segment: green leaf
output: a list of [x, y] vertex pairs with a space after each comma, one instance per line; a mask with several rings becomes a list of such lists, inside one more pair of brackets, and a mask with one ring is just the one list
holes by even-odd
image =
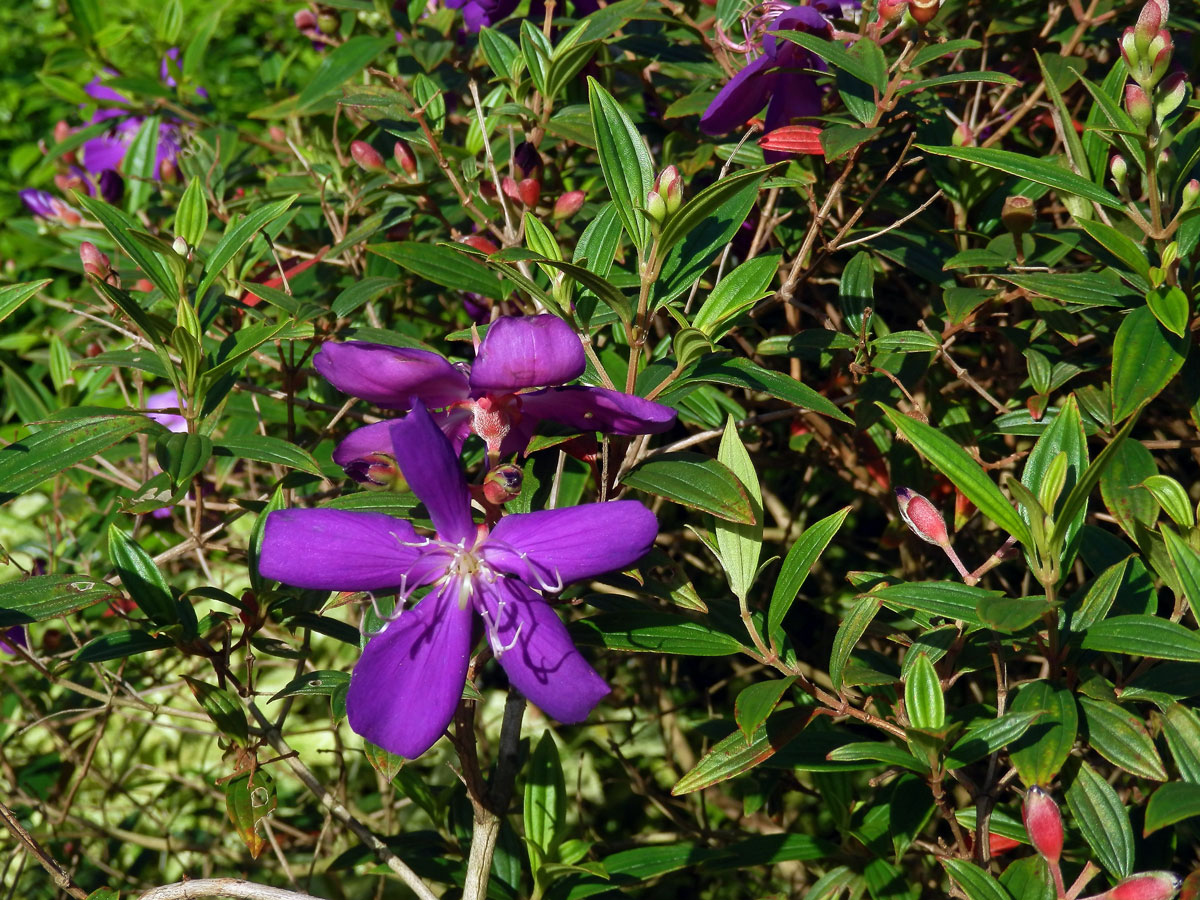
[[1129, 817], [1113, 787], [1101, 777], [1086, 762], [1082, 762], [1076, 777], [1066, 793], [1066, 799], [1076, 825], [1101, 865], [1115, 878], [1123, 878], [1132, 874], [1134, 862], [1134, 839]]
[[1084, 715], [1090, 746], [1107, 760], [1133, 774], [1150, 780], [1167, 781], [1167, 775], [1154, 743], [1144, 725], [1136, 716], [1111, 701], [1080, 697], [1079, 703]]
[[780, 253], [773, 252], [760, 255], [742, 264], [729, 273], [714, 287], [693, 320], [693, 326], [714, 341], [720, 339], [738, 316], [749, 310], [761, 299], [768, 295], [768, 287], [777, 272], [780, 262]]
[[986, 516], [1027, 547], [1032, 546], [1032, 539], [1026, 523], [980, 466], [962, 447], [959, 443], [934, 427], [906, 416], [881, 404], [883, 411], [896, 429], [902, 434]]
[[1065, 102], [1058, 84], [1048, 71], [1043, 57], [1035, 49], [1035, 54], [1042, 76], [1042, 81], [1050, 98], [1057, 116], [1056, 121], [1056, 130], [1065, 144], [1068, 155], [1076, 172], [1085, 178], [1090, 179], [1092, 175], [1081, 139], [1074, 127], [1074, 119]]
[[296, 101], [296, 112], [302, 113], [316, 106], [320, 101], [369, 65], [383, 50], [396, 46], [391, 38], [360, 35], [349, 39], [340, 46], [325, 55], [317, 71], [308, 82]]
[[1069, 493], [1059, 513], [1051, 540], [1052, 545], [1062, 546], [1067, 531], [1081, 509], [1085, 510], [1088, 497], [1099, 481], [1108, 466], [1120, 449], [1123, 442], [1130, 432], [1136, 420], [1136, 417], [1129, 419], [1112, 440], [1089, 466]]
[[96, 890], [88, 894], [85, 900], [120, 900], [118, 892], [113, 889], [105, 887]]
[[[1178, 575], [1183, 594], [1191, 608], [1195, 618], [1200, 622], [1200, 553], [1184, 541], [1170, 528], [1164, 524], [1160, 529], [1165, 542], [1167, 551]], [[1190, 513], [1190, 505], [1186, 507]]]
[[510, 37], [491, 27], [484, 27], [479, 32], [479, 45], [488, 64], [498, 77], [511, 80], [517, 77], [523, 62], [520, 48]]
[[619, 614], [604, 614], [580, 620], [580, 632], [593, 641], [598, 640], [606, 648], [635, 652], [669, 653], [692, 656], [724, 656], [740, 652], [744, 649], [740, 641], [728, 634], [703, 624], [666, 613], [643, 613], [623, 612]]
[[403, 758], [389, 752], [368, 741], [364, 740], [364, 754], [371, 765], [388, 783], [393, 782], [406, 762]]
[[1008, 634], [1020, 631], [1037, 621], [1055, 608], [1043, 595], [1024, 598], [1012, 598], [1004, 597], [989, 599], [980, 603], [978, 610], [980, 620], [995, 631]]
[[1141, 307], [1130, 312], [1118, 328], [1113, 347], [1112, 401], [1114, 422], [1119, 422], [1135, 412], [1161, 392], [1182, 366], [1188, 350], [1189, 341], [1165, 329], [1148, 307]]
[[319, 670], [306, 673], [291, 681], [270, 698], [269, 703], [291, 696], [331, 696], [349, 686], [350, 673], [334, 670]]
[[157, 156], [160, 139], [160, 120], [158, 116], [148, 116], [142, 123], [127, 150], [122, 165], [127, 187], [125, 194], [126, 205], [129, 212], [134, 215], [143, 209], [154, 185], [154, 178], [157, 165]]
[[918, 759], [906, 748], [882, 742], [868, 741], [854, 741], [831, 750], [827, 755], [827, 759], [832, 762], [859, 762], [868, 760], [882, 763], [888, 766], [900, 768], [922, 774], [928, 774], [930, 770], [927, 763]]
[[622, 483], [626, 485], [732, 522], [749, 525], [755, 522], [753, 506], [748, 494], [728, 466], [697, 453], [675, 452], [656, 455], [640, 464], [623, 477]]
[[550, 258], [541, 258], [537, 260], [540, 264], [562, 271], [582, 286], [592, 291], [597, 297], [614, 311], [623, 322], [633, 322], [633, 308], [628, 298], [605, 278], [580, 265]]
[[[773, 589], [768, 611], [767, 626], [768, 634], [773, 634], [782, 623], [813, 566], [828, 546], [844, 522], [851, 508], [848, 506], [809, 526], [796, 541], [788, 551]], [[860, 631], [854, 642], [862, 635]]]
[[336, 316], [340, 318], [348, 317], [364, 304], [377, 298], [388, 291], [400, 286], [402, 282], [386, 277], [374, 276], [358, 280], [340, 293], [331, 305], [331, 309]]
[[139, 415], [116, 415], [112, 416], [88, 416], [72, 419], [45, 429], [0, 449], [0, 503], [4, 503], [23, 493], [36, 488], [49, 478], [99, 453], [135, 433], [157, 427], [150, 419]]
[[221, 437], [214, 446], [214, 454], [218, 456], [230, 456], [254, 460], [275, 465], [281, 465], [307, 472], [319, 476], [324, 476], [315, 459], [306, 451], [292, 443], [278, 438], [254, 434]]
[[202, 178], [195, 177], [190, 180], [180, 200], [176, 213], [174, 228], [176, 235], [183, 238], [190, 247], [198, 246], [206, 234], [209, 216], [206, 196]]
[[528, 847], [532, 872], [536, 873], [541, 862], [556, 860], [558, 847], [566, 828], [566, 787], [558, 748], [549, 729], [546, 729], [531, 755], [526, 771], [523, 812], [525, 836]]
[[1188, 662], [1200, 662], [1200, 635], [1180, 624], [1148, 615], [1124, 615], [1104, 620], [1092, 626], [1084, 634], [1080, 645], [1085, 649], [1127, 655]]
[[1146, 296], [1148, 307], [1162, 326], [1172, 333], [1180, 337], [1185, 337], [1189, 325], [1190, 305], [1186, 294], [1177, 286], [1161, 286], [1150, 291]]
[[969, 900], [1014, 900], [1007, 890], [988, 873], [967, 860], [955, 859], [942, 859], [941, 862]]
[[897, 98], [913, 92], [932, 89], [944, 86], [967, 83], [1001, 84], [1006, 85], [1019, 84], [1020, 82], [1012, 76], [1004, 73], [984, 71], [952, 73], [919, 80], [903, 85], [894, 93]]
[[702, 361], [686, 378], [687, 382], [699, 381], [731, 385], [764, 392], [775, 398], [852, 425], [852, 420], [835, 405], [815, 390], [788, 375], [764, 368], [745, 358], [724, 358], [712, 357]]
[[1195, 816], [1200, 816], [1200, 785], [1183, 782], [1174, 782], [1163, 785], [1151, 797], [1146, 807], [1144, 830], [1143, 835], [1147, 836], [1163, 828]]
[[887, 69], [881, 53], [877, 56], [873, 54], [866, 55], [849, 51], [842, 43], [826, 40], [808, 32], [781, 29], [773, 31], [774, 35], [799, 45], [827, 62], [869, 85], [882, 95], [887, 88]]
[[506, 291], [500, 278], [485, 266], [469, 255], [444, 245], [437, 245], [418, 242], [399, 242], [373, 245], [368, 245], [368, 250], [434, 283], [457, 290], [476, 293], [498, 300], [504, 299]]
[[1099, 204], [1114, 210], [1124, 209], [1119, 199], [1091, 181], [1065, 169], [1054, 163], [1020, 153], [990, 148], [964, 147], [940, 147], [917, 144], [916, 149], [932, 154], [958, 159], [1001, 171]]
[[258, 826], [276, 809], [277, 801], [274, 782], [267, 770], [257, 766], [252, 772], [237, 777], [226, 783], [224, 788], [227, 813], [239, 836], [246, 845], [252, 857], [257, 858], [267, 844], [267, 840], [258, 833]]
[[1067, 759], [1073, 747], [1078, 728], [1078, 712], [1072, 692], [1066, 688], [1056, 688], [1047, 681], [1039, 680], [1024, 685], [1018, 692], [1010, 710], [1016, 713], [1041, 712], [1041, 717], [1017, 742], [1009, 747], [1009, 757], [1024, 783], [1028, 786], [1049, 784]]
[[790, 676], [785, 678], [756, 683], [744, 688], [735, 699], [734, 714], [738, 727], [749, 743], [754, 734], [772, 712], [795, 681], [797, 676]]
[[98, 221], [148, 278], [167, 298], [174, 299], [179, 295], [179, 284], [163, 259], [134, 237], [133, 232], [142, 230], [142, 224], [120, 210], [99, 199], [76, 193], [75, 199], [92, 217]]
[[1001, 750], [1021, 737], [1041, 715], [1042, 711], [1034, 710], [1027, 712], [1008, 712], [1001, 716], [970, 727], [950, 749], [945, 759], [945, 765], [947, 769], [960, 768]]
[[212, 454], [212, 441], [206, 435], [184, 433], [170, 433], [159, 438], [155, 446], [156, 458], [161, 469], [167, 473], [174, 485], [186, 484], [203, 469]]
[[774, 713], [758, 728], [748, 742], [742, 731], [736, 731], [716, 744], [699, 762], [696, 766], [675, 784], [671, 792], [674, 797], [694, 792], [727, 780], [758, 765], [773, 756], [801, 733], [810, 720], [811, 711], [790, 708]]
[[588, 76], [590, 114], [603, 175], [616, 210], [627, 232], [639, 252], [643, 252], [650, 241], [649, 221], [637, 210], [643, 209], [654, 181], [653, 165], [649, 152], [635, 126], [620, 104], [593, 78]]
[[147, 552], [129, 536], [119, 529], [115, 522], [109, 526], [108, 534], [110, 559], [130, 597], [152, 622], [159, 625], [169, 625], [180, 620], [176, 603], [164, 578]]
[[[1022, 483], [1037, 495], [1040, 491], [1046, 473], [1055, 457], [1060, 453], [1066, 453], [1067, 467], [1066, 478], [1054, 509], [1049, 511], [1057, 517], [1065, 505], [1067, 496], [1089, 465], [1086, 438], [1076, 399], [1071, 395], [1038, 440], [1028, 457], [1022, 476]], [[1075, 513], [1071, 521], [1064, 523], [1064, 544], [1069, 545], [1082, 526], [1086, 513], [1086, 509], [1080, 508]]]
[[126, 658], [155, 650], [174, 646], [173, 641], [164, 635], [152, 635], [144, 631], [126, 630], [102, 635], [86, 644], [71, 658], [77, 662], [93, 663]]
[[257, 233], [286, 212], [299, 197], [295, 194], [287, 198], [260, 206], [248, 215], [231, 221], [224, 234], [208, 257], [204, 275], [196, 291], [196, 298], [203, 298], [210, 287], [222, 271]]
[[[841, 691], [844, 683], [844, 673], [853, 649], [880, 608], [880, 601], [873, 597], [868, 596], [856, 602], [846, 614], [838, 629], [833, 642], [829, 671], [831, 682], [835, 690]], [[774, 633], [774, 629], [769, 629], [769, 633]]]
[[233, 739], [248, 747], [249, 737], [247, 718], [241, 704], [230, 691], [183, 674], [184, 680], [190, 688], [201, 706], [218, 727], [225, 737]]
[[106, 600], [118, 598], [122, 595], [118, 590], [104, 582], [81, 576], [57, 575], [45, 575], [28, 577], [0, 585], [0, 628], [33, 623], [72, 613]]
[[1150, 265], [1143, 248], [1122, 232], [1111, 226], [1095, 220], [1079, 220], [1079, 224], [1089, 236], [1115, 257], [1131, 271], [1144, 279], [1150, 279]]
[[929, 731], [936, 731], [942, 728], [945, 723], [945, 703], [940, 681], [932, 663], [926, 654], [920, 653], [912, 665], [904, 682], [905, 707], [912, 726], [918, 729]]
[[726, 204], [735, 199], [752, 183], [758, 185], [768, 173], [777, 167], [772, 165], [738, 172], [721, 179], [701, 190], [695, 197], [688, 201], [673, 215], [669, 217], [663, 227], [656, 246], [661, 260], [674, 246], [700, 227], [704, 221], [717, 215]]
[[1156, 474], [1146, 478], [1140, 485], [1150, 491], [1161, 507], [1176, 525], [1188, 528], [1195, 526], [1195, 516], [1191, 502], [1186, 492], [1179, 482], [1168, 476]]
[[985, 626], [977, 613], [977, 608], [1002, 595], [998, 592], [954, 582], [917, 582], [899, 584], [873, 589], [870, 595], [891, 608], [912, 609], [977, 626]]
[[1194, 784], [1200, 784], [1200, 717], [1195, 710], [1176, 702], [1167, 707], [1163, 714], [1163, 731], [1182, 780]]
[[6, 285], [0, 288], [0, 323], [14, 312], [25, 302], [51, 283], [52, 279]]
[[732, 523], [720, 517], [715, 521], [713, 531], [720, 553], [720, 557], [733, 594], [744, 602], [757, 573], [762, 544], [763, 524], [761, 492], [755, 467], [738, 434], [736, 424], [731, 414], [727, 420], [718, 452], [718, 461], [728, 467], [736, 478], [750, 502], [752, 517], [751, 523]]

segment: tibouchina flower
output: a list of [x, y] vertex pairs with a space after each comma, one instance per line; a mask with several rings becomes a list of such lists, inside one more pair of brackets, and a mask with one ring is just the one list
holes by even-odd
[[10, 655], [19, 655], [19, 648], [28, 649], [28, 637], [25, 627], [19, 625], [0, 629], [0, 652]]
[[[767, 133], [792, 123], [793, 119], [820, 115], [823, 90], [812, 74], [812, 70], [824, 71], [828, 68], [820, 58], [794, 43], [776, 37], [773, 32], [783, 30], [802, 31], [828, 39], [833, 37], [833, 27], [826, 16], [840, 16], [843, 3], [838, 0], [813, 0], [803, 5], [770, 0], [758, 8], [765, 12], [747, 25], [746, 42], [735, 47], [755, 56], [751, 62], [735, 75], [713, 99], [700, 120], [701, 131], [716, 136], [739, 130], [766, 105], [765, 129]], [[763, 157], [769, 162], [788, 158], [790, 154], [767, 150]]]
[[[175, 409], [182, 409], [178, 394], [173, 390], [167, 390], [150, 395], [146, 399], [146, 408], [152, 410]], [[171, 432], [180, 433], [187, 431], [187, 422], [184, 416], [176, 413], [168, 413], [150, 412], [145, 415], [165, 427]]]
[[[558, 616], [538, 593], [630, 565], [650, 549], [658, 530], [654, 515], [637, 501], [618, 501], [504, 516], [490, 531], [473, 523], [466, 482], [451, 443], [419, 404], [403, 419], [390, 425], [398, 467], [428, 511], [437, 535], [420, 537], [409, 522], [380, 514], [324, 509], [280, 510], [268, 515], [259, 569], [267, 577], [307, 589], [400, 593], [395, 615], [370, 639], [352, 675], [346, 702], [350, 726], [364, 738], [398, 755], [413, 759], [430, 748], [450, 723], [461, 694], [474, 641], [472, 631], [476, 614], [482, 619], [485, 638], [513, 685], [551, 717], [568, 724], [583, 721], [610, 689], [574, 646]], [[414, 607], [404, 608], [405, 599], [423, 585], [431, 589]]]
[[[473, 366], [454, 365], [434, 352], [360, 342], [326, 343], [313, 361], [317, 370], [340, 390], [387, 409], [408, 410], [415, 400], [431, 410], [443, 410], [434, 416], [458, 451], [472, 431], [484, 440], [492, 458], [524, 450], [539, 420], [547, 419], [584, 432], [599, 431], [624, 435], [658, 433], [671, 427], [677, 414], [670, 407], [617, 391], [589, 386], [561, 386], [583, 374], [586, 364], [581, 340], [567, 324], [551, 314], [528, 317], [505, 317], [494, 321], [480, 344]], [[361, 462], [392, 451], [387, 422], [358, 428], [337, 447], [333, 459], [360, 482]]]

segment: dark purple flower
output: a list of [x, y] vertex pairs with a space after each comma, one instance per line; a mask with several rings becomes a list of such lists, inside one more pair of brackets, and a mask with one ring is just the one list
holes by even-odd
[[[337, 388], [386, 409], [407, 410], [417, 403], [440, 412], [434, 417], [458, 450], [472, 431], [486, 442], [490, 459], [525, 449], [538, 422], [546, 418], [583, 432], [600, 431], [626, 435], [662, 432], [672, 426], [677, 413], [667, 406], [618, 391], [588, 386], [562, 386], [582, 375], [586, 364], [581, 340], [567, 324], [551, 314], [528, 317], [504, 317], [493, 322], [479, 346], [473, 366], [454, 365], [434, 352], [359, 342], [325, 344], [314, 360], [314, 367]], [[386, 422], [360, 428], [347, 437], [334, 452], [334, 461], [345, 468], [373, 453], [390, 453], [391, 439]]]
[[25, 626], [18, 625], [6, 628], [0, 628], [0, 652], [10, 655], [19, 655], [18, 648], [28, 649], [28, 637]]
[[445, 0], [445, 6], [454, 9], [461, 9], [463, 16], [464, 24], [467, 30], [473, 33], [491, 25], [511, 15], [519, 4], [519, 0]]
[[[810, 71], [825, 71], [828, 67], [820, 58], [790, 41], [777, 39], [772, 32], [782, 30], [802, 31], [828, 39], [833, 37], [833, 27], [827, 16], [841, 16], [841, 0], [814, 0], [806, 5], [794, 5], [773, 0], [765, 5], [766, 14], [747, 24], [745, 44], [739, 46], [748, 52], [759, 54], [726, 84], [711, 102], [700, 121], [701, 130], [710, 135], [721, 135], [740, 129], [766, 105], [765, 132], [770, 132], [799, 118], [808, 118], [820, 115], [823, 90]], [[763, 156], [769, 161], [785, 160], [790, 154], [767, 150]]]
[[[263, 576], [308, 589], [400, 593], [396, 611], [369, 641], [352, 675], [346, 702], [350, 726], [366, 739], [398, 755], [414, 759], [434, 744], [450, 722], [461, 695], [474, 640], [472, 635], [475, 613], [481, 618], [486, 641], [513, 685], [551, 717], [567, 723], [582, 722], [610, 689], [574, 646], [562, 622], [538, 592], [555, 592], [569, 583], [628, 566], [650, 549], [658, 530], [654, 515], [637, 501], [617, 501], [505, 516], [491, 531], [472, 522], [468, 488], [453, 447], [422, 405], [416, 405], [404, 419], [389, 425], [398, 466], [429, 513], [437, 536], [420, 537], [409, 522], [380, 514], [318, 509], [280, 510], [268, 515], [259, 566]], [[405, 601], [419, 587], [431, 588], [417, 605], [405, 610]]]

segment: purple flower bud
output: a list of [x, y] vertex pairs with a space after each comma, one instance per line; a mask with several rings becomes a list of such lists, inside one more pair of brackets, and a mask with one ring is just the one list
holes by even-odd
[[1061, 813], [1057, 805], [1047, 792], [1040, 787], [1034, 785], [1026, 794], [1023, 809], [1023, 820], [1032, 844], [1039, 854], [1052, 864], [1056, 864], [1060, 857], [1063, 845], [1063, 829]]
[[401, 140], [397, 140], [393, 149], [393, 155], [398, 165], [405, 174], [413, 178], [417, 173], [417, 161], [410, 145], [405, 141]]
[[393, 456], [384, 452], [373, 452], [361, 458], [351, 460], [343, 465], [348, 476], [368, 489], [375, 490], [389, 490], [399, 492], [409, 490], [408, 485]]
[[1139, 84], [1127, 84], [1125, 90], [1125, 104], [1126, 110], [1135, 124], [1142, 129], [1148, 128], [1153, 118], [1154, 112], [1149, 98], [1144, 89]]
[[1179, 890], [1183, 883], [1181, 878], [1174, 873], [1165, 871], [1155, 871], [1137, 874], [1125, 879], [1108, 891], [1106, 895], [1109, 900], [1170, 900]]
[[125, 186], [123, 178], [116, 170], [106, 169], [99, 174], [98, 180], [100, 195], [107, 202], [114, 205], [118, 204], [123, 197]]
[[949, 545], [949, 538], [944, 520], [939, 512], [928, 499], [906, 487], [898, 487], [895, 491], [900, 513], [906, 524], [917, 536], [930, 543], [945, 547]]
[[363, 169], [368, 172], [375, 173], [385, 171], [386, 167], [380, 153], [368, 143], [360, 140], [354, 140], [350, 146], [350, 154], [354, 161]]
[[492, 469], [487, 474], [482, 485], [482, 493], [487, 502], [493, 505], [498, 506], [518, 497], [521, 491], [523, 476], [522, 470], [517, 465], [507, 464]]
[[512, 158], [514, 177], [518, 180], [529, 178], [539, 178], [542, 166], [542, 160], [536, 148], [532, 143], [525, 141], [517, 146]]
[[584, 191], [575, 190], [564, 193], [556, 200], [552, 215], [553, 220], [562, 220], [570, 217], [577, 213], [583, 205], [585, 198]]

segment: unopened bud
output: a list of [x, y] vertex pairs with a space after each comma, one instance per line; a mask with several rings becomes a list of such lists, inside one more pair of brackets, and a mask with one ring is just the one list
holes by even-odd
[[655, 225], [661, 226], [667, 216], [667, 208], [666, 201], [657, 191], [651, 190], [647, 196], [645, 209], [648, 216]]
[[1194, 207], [1200, 195], [1200, 182], [1196, 179], [1190, 179], [1184, 186], [1182, 190], [1180, 212], [1185, 212]]
[[53, 205], [56, 217], [65, 225], [72, 227], [79, 225], [82, 221], [82, 216], [73, 208], [59, 200], [55, 199]]
[[68, 123], [64, 120], [60, 120], [55, 124], [53, 132], [55, 143], [62, 143], [70, 137], [72, 129]]
[[1001, 216], [1002, 222], [1010, 233], [1017, 235], [1027, 233], [1032, 227], [1036, 218], [1036, 211], [1033, 202], [1030, 198], [1018, 195], [1007, 197], [1002, 207]]
[[902, 518], [908, 526], [917, 536], [926, 541], [944, 547], [950, 545], [945, 523], [940, 513], [928, 499], [906, 487], [895, 488], [895, 493]]
[[577, 213], [583, 205], [585, 198], [584, 191], [575, 190], [564, 193], [556, 200], [552, 215], [553, 220], [562, 220], [570, 217]]
[[73, 170], [66, 173], [60, 173], [55, 175], [53, 180], [57, 189], [64, 194], [68, 193], [73, 190], [86, 190], [84, 184], [84, 179], [75, 171]]
[[1058, 863], [1063, 845], [1063, 827], [1061, 813], [1058, 806], [1048, 793], [1040, 787], [1034, 785], [1026, 794], [1023, 809], [1023, 820], [1031, 842], [1037, 852], [1052, 864]]
[[408, 490], [408, 485], [393, 456], [384, 452], [373, 452], [344, 464], [344, 468], [348, 477], [373, 490], [390, 490], [401, 492]]
[[677, 167], [670, 165], [660, 172], [654, 183], [653, 190], [664, 200], [667, 215], [673, 215], [683, 203], [683, 182]]
[[1124, 197], [1128, 192], [1128, 166], [1122, 155], [1114, 154], [1110, 161], [1110, 173], [1117, 188], [1119, 193]]
[[1176, 72], [1162, 82], [1157, 93], [1155, 105], [1155, 117], [1160, 124], [1183, 104], [1187, 98], [1188, 86], [1186, 75], [1182, 72]]
[[341, 23], [340, 18], [335, 14], [326, 12], [317, 17], [317, 27], [320, 32], [326, 35], [333, 35], [339, 30]]
[[1148, 128], [1153, 118], [1154, 112], [1149, 98], [1144, 89], [1139, 84], [1127, 84], [1125, 90], [1125, 104], [1126, 110], [1130, 117], [1137, 126], [1142, 129]]
[[492, 241], [480, 234], [474, 234], [466, 236], [462, 240], [463, 243], [489, 256], [499, 251], [500, 248]]
[[186, 240], [180, 236], [176, 236], [173, 241], [172, 246], [174, 252], [185, 259], [189, 258], [190, 253], [190, 249]]
[[302, 9], [295, 13], [293, 19], [295, 27], [302, 32], [309, 31], [318, 28], [318, 19], [316, 14], [308, 9]]
[[1165, 871], [1155, 871], [1137, 874], [1122, 881], [1108, 891], [1106, 895], [1109, 900], [1170, 900], [1180, 889], [1183, 883], [1182, 879], [1174, 873]]
[[512, 159], [513, 172], [516, 179], [521, 180], [528, 178], [540, 178], [542, 160], [536, 148], [532, 143], [525, 141], [518, 145], [515, 150]]
[[1152, 36], [1162, 29], [1166, 23], [1169, 12], [1169, 5], [1167, 0], [1149, 0], [1142, 8], [1135, 28], [1139, 36], [1148, 43]]
[[521, 203], [521, 195], [516, 180], [510, 176], [504, 176], [501, 181], [501, 189], [504, 195], [515, 202]]
[[933, 20], [939, 11], [940, 5], [940, 0], [910, 0], [908, 7], [911, 17], [920, 25], [925, 26]]
[[877, 11], [881, 22], [889, 24], [901, 18], [908, 6], [908, 0], [880, 0], [877, 4]]
[[159, 176], [162, 181], [169, 184], [173, 184], [177, 182], [178, 178], [178, 170], [174, 162], [169, 159], [162, 159], [159, 168]]
[[537, 205], [541, 190], [540, 182], [534, 178], [524, 178], [517, 185], [517, 192], [521, 203], [528, 208], [533, 209]]
[[383, 172], [386, 168], [382, 156], [374, 147], [364, 141], [356, 140], [350, 144], [350, 153], [352, 158], [363, 170], [373, 173]]
[[410, 145], [405, 141], [401, 140], [397, 140], [393, 148], [393, 155], [396, 162], [402, 171], [411, 178], [417, 174], [417, 161], [414, 153]]
[[1130, 27], [1123, 32], [1119, 40], [1119, 46], [1121, 54], [1132, 74], [1140, 66], [1142, 55], [1139, 51], [1137, 44], [1137, 37], [1135, 29]]
[[498, 506], [518, 497], [521, 491], [523, 475], [522, 471], [517, 465], [507, 464], [495, 468], [489, 471], [482, 484], [482, 494], [489, 504]]
[[973, 131], [968, 124], [964, 122], [957, 125], [952, 135], [952, 145], [958, 147], [970, 147], [975, 145], [975, 136]]
[[1157, 84], [1167, 72], [1173, 55], [1173, 41], [1169, 33], [1165, 30], [1161, 30], [1149, 43], [1144, 59], [1145, 64], [1150, 67], [1149, 80], [1150, 85]]
[[85, 241], [80, 244], [79, 251], [79, 256], [85, 272], [103, 280], [108, 275], [111, 265], [109, 257], [103, 253], [91, 242]]

